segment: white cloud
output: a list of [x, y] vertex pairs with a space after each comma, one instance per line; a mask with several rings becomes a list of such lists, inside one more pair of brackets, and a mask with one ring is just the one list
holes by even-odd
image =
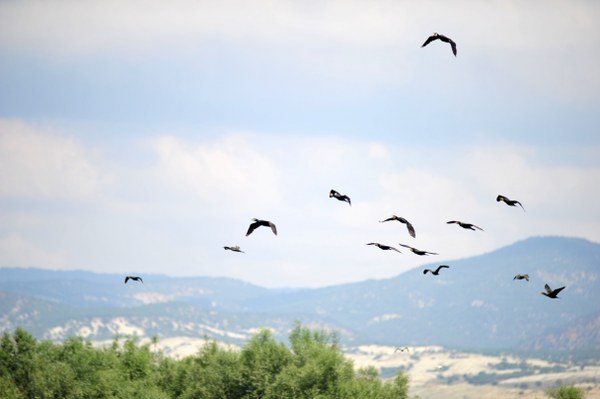
[[[567, 101], [596, 98], [600, 87], [600, 76], [596, 73], [600, 64], [599, 6], [595, 1], [545, 2], [500, 1], [474, 3], [470, 1], [443, 2], [343, 1], [314, 2], [280, 1], [199, 1], [185, 0], [165, 2], [100, 0], [83, 2], [63, 0], [50, 2], [32, 1], [0, 2], [0, 49], [11, 52], [32, 52], [62, 63], [64, 58], [115, 55], [121, 59], [136, 58], [140, 56], [177, 58], [177, 54], [200, 67], [211, 62], [212, 52], [205, 53], [205, 48], [218, 47], [244, 63], [237, 68], [269, 68], [308, 81], [316, 76], [351, 84], [347, 91], [359, 90], [364, 96], [369, 85], [388, 87], [406, 83], [420, 71], [435, 75], [434, 69], [423, 71], [422, 59], [438, 68], [437, 59], [426, 59], [435, 53], [424, 55], [419, 46], [433, 30], [455, 37], [459, 47], [458, 70], [449, 69], [443, 77], [463, 73], [461, 78], [448, 79], [451, 93], [467, 88], [471, 79], [475, 91], [483, 82], [507, 86], [537, 93], [567, 96]], [[490, 82], [481, 74], [482, 67], [490, 70], [497, 77]], [[460, 88], [452, 86], [452, 81], [461, 84]]]
[[62, 269], [68, 267], [68, 257], [66, 252], [62, 250], [52, 250], [45, 249], [19, 235], [15, 234], [0, 238], [0, 252], [2, 259], [2, 266], [19, 267], [36, 267], [55, 268]]
[[171, 136], [163, 136], [154, 141], [153, 147], [159, 157], [156, 172], [164, 185], [193, 195], [213, 206], [222, 205], [232, 207], [234, 212], [239, 213], [240, 209], [249, 210], [257, 207], [268, 209], [278, 205], [281, 199], [278, 184], [280, 174], [278, 166], [271, 161], [268, 156], [261, 153], [260, 146], [252, 145], [250, 136], [229, 135], [213, 141], [190, 142]]
[[0, 119], [0, 197], [21, 198], [39, 198], [76, 199], [89, 198], [97, 192], [100, 186], [100, 175], [91, 161], [86, 151], [77, 139], [58, 134], [49, 129], [42, 128], [17, 120], [10, 120]]
[[[130, 142], [125, 152], [142, 156], [144, 161], [101, 158], [116, 177], [100, 201], [93, 201], [85, 211], [49, 216], [43, 208], [32, 210], [26, 205], [3, 212], [0, 257], [15, 264], [63, 267], [69, 259], [73, 265], [102, 271], [130, 270], [186, 275], [222, 275], [241, 278], [266, 286], [317, 286], [390, 276], [423, 264], [476, 255], [533, 235], [574, 235], [600, 242], [600, 210], [595, 201], [600, 194], [600, 166], [590, 158], [582, 164], [578, 159], [555, 161], [540, 148], [504, 144], [442, 148], [390, 144], [328, 136], [299, 137], [252, 133], [228, 133], [208, 139], [183, 138], [176, 135], [158, 137], [145, 146], [146, 141]], [[442, 255], [421, 258], [406, 251], [400, 255], [364, 245], [372, 241], [396, 246], [401, 242]], [[271, 218], [278, 226], [279, 236], [263, 230], [245, 238], [250, 217]], [[55, 199], [54, 192], [11, 185], [3, 200], [24, 193], [40, 195], [40, 200]], [[45, 147], [52, 149], [57, 142], [79, 154], [86, 153], [85, 143], [54, 135]], [[393, 214], [404, 216], [416, 226], [417, 239], [410, 238], [403, 224], [377, 222]], [[500, 193], [521, 200], [528, 212], [496, 203], [495, 196]], [[486, 232], [470, 232], [445, 223], [453, 218], [482, 226]], [[331, 187], [351, 196], [352, 206], [327, 197]], [[46, 161], [44, 169], [50, 181], [64, 172]], [[231, 254], [222, 250], [222, 245], [240, 245], [247, 254]], [[591, 148], [579, 151], [573, 146], [568, 152], [590, 154]], [[21, 152], [28, 160], [32, 157], [20, 143]], [[70, 242], [67, 249], [58, 247], [60, 242]], [[110, 143], [101, 148], [103, 152], [111, 151]], [[82, 218], [87, 228], [81, 230]]]

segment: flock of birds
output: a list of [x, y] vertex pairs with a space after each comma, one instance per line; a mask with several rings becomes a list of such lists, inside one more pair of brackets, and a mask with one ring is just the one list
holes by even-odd
[[[254, 218], [248, 228], [246, 235], [247, 237], [260, 227], [268, 227], [274, 235], [277, 235], [277, 226], [271, 221]], [[439, 40], [450, 45], [453, 55], [457, 56], [457, 45], [453, 40], [442, 34], [434, 33], [428, 37], [421, 47], [424, 47], [434, 41]], [[416, 232], [414, 226], [406, 219], [393, 214], [391, 217], [380, 221], [382, 223], [392, 221], [396, 221], [405, 225], [410, 236], [416, 239]], [[464, 229], [475, 231], [484, 231], [482, 228], [474, 224], [451, 219], [447, 224], [456, 224]], [[329, 193], [329, 197], [352, 205], [350, 197], [335, 190], [331, 189]], [[525, 212], [525, 209], [519, 201], [510, 199], [503, 195], [499, 195], [495, 198], [497, 202], [503, 202], [507, 205], [513, 207], [520, 206]], [[553, 289], [546, 283], [544, 289], [541, 294], [554, 299], [565, 287], [561, 287]], [[437, 253], [428, 251], [421, 250], [405, 244], [399, 243], [401, 247], [409, 249], [413, 253], [420, 256], [431, 255], [438, 255]], [[375, 246], [382, 250], [386, 250], [402, 253], [400, 250], [391, 246], [375, 242], [370, 242], [365, 245]], [[447, 265], [440, 265], [435, 270], [427, 269], [423, 270], [423, 274], [430, 273], [435, 276], [439, 275], [440, 271], [450, 267]], [[237, 244], [236, 246], [225, 246], [222, 248], [233, 252], [244, 253]], [[517, 274], [512, 280], [524, 280], [529, 281], [529, 274]], [[138, 276], [125, 276], [125, 284], [130, 280], [143, 282], [142, 278]], [[402, 348], [395, 348], [401, 351], [408, 350], [407, 346]]]

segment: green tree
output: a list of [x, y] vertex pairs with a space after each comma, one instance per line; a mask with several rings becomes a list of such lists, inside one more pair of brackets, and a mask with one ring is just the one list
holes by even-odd
[[585, 393], [583, 389], [572, 386], [568, 386], [564, 385], [558, 387], [552, 388], [547, 391], [548, 396], [554, 399], [581, 399], [585, 398]]

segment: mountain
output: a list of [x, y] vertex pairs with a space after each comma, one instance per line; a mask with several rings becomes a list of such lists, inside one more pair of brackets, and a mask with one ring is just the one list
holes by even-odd
[[[560, 237], [534, 237], [477, 257], [444, 262], [450, 266], [437, 276], [423, 275], [422, 269], [436, 267], [438, 263], [425, 265], [389, 279], [373, 280], [316, 289], [273, 290], [226, 278], [174, 278], [162, 275], [143, 275], [145, 284], [133, 283], [123, 284], [123, 276], [79, 271], [58, 271], [6, 268], [0, 269], [0, 330], [10, 330], [20, 324], [42, 338], [60, 339], [73, 334], [83, 335], [90, 339], [108, 339], [119, 333], [166, 337], [179, 336], [199, 337], [206, 336], [237, 344], [241, 343], [259, 328], [270, 328], [283, 340], [296, 319], [311, 327], [329, 328], [338, 331], [343, 342], [352, 345], [372, 343], [391, 345], [438, 345], [469, 350], [583, 351], [600, 347], [600, 245], [583, 239]], [[556, 300], [539, 295], [546, 283], [553, 287], [567, 286]], [[530, 281], [512, 279], [515, 274], [529, 273]]]

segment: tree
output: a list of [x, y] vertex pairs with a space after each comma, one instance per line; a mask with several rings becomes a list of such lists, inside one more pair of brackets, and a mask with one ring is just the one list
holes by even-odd
[[581, 399], [585, 398], [585, 393], [583, 389], [573, 386], [569, 386], [563, 385], [558, 387], [552, 388], [547, 391], [548, 396], [554, 399]]

